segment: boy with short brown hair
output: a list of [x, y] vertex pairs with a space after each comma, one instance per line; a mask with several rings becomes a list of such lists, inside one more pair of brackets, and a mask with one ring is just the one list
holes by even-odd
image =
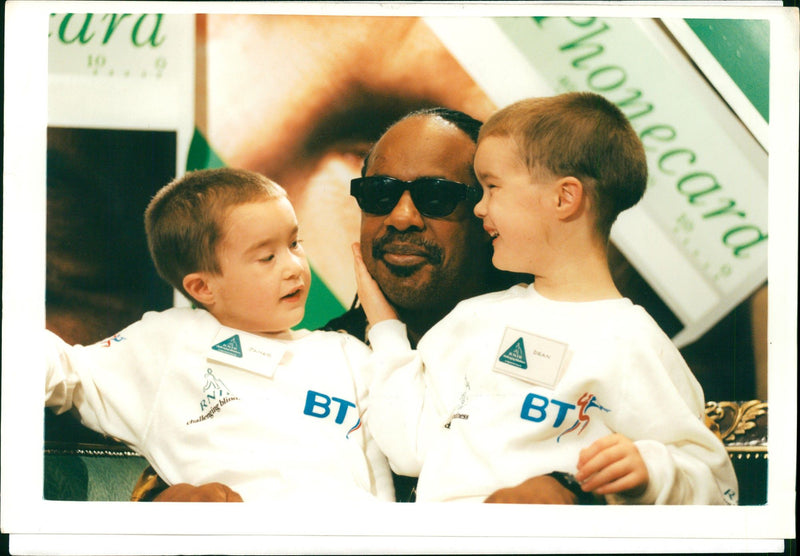
[[369, 336], [374, 352], [371, 427], [396, 472], [419, 473], [418, 500], [482, 500], [500, 488], [538, 474], [551, 474], [578, 491], [603, 496], [611, 503], [704, 504], [737, 503], [737, 482], [724, 446], [703, 424], [703, 392], [675, 347], [644, 310], [619, 295], [606, 262], [608, 234], [617, 215], [640, 200], [647, 180], [645, 152], [634, 130], [619, 109], [598, 94], [572, 93], [520, 101], [494, 114], [481, 129], [474, 168], [485, 194], [475, 208], [494, 244], [493, 264], [501, 270], [534, 274], [536, 282], [464, 301], [421, 339], [415, 352], [403, 340], [403, 327], [383, 301], [375, 285], [359, 265], [359, 296], [373, 325]]
[[75, 407], [86, 426], [123, 441], [147, 459], [165, 483], [200, 485], [222, 482], [247, 501], [350, 500], [394, 500], [390, 470], [364, 425], [367, 388], [359, 371], [369, 351], [364, 344], [344, 334], [291, 329], [302, 321], [311, 275], [300, 240], [296, 215], [282, 187], [253, 172], [225, 168], [190, 173], [165, 186], [150, 203], [145, 218], [151, 255], [161, 275], [199, 307], [145, 313], [142, 319], [105, 341], [89, 346], [70, 346], [48, 331], [46, 405], [60, 413]]

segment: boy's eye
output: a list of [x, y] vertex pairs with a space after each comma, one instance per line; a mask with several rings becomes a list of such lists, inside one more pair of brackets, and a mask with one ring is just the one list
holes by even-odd
[[274, 259], [274, 255], [269, 255], [265, 257], [259, 259], [260, 262], [269, 262], [273, 260]]

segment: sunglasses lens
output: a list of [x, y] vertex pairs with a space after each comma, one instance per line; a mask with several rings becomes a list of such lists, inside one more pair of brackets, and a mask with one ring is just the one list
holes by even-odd
[[412, 191], [412, 198], [417, 208], [422, 214], [432, 217], [443, 217], [449, 215], [463, 198], [463, 186], [454, 182], [437, 179], [421, 179], [415, 182], [415, 187]]
[[403, 193], [403, 184], [399, 181], [381, 176], [372, 176], [353, 180], [354, 186], [352, 190], [361, 209], [369, 214], [384, 215], [390, 213], [396, 205]]

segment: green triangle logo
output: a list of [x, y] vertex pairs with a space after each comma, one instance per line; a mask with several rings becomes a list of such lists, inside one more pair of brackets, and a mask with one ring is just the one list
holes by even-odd
[[212, 349], [227, 354], [241, 358], [243, 356], [239, 336], [237, 334], [213, 346]]
[[521, 337], [515, 342], [500, 356], [499, 361], [522, 369], [528, 369], [524, 345], [522, 337]]

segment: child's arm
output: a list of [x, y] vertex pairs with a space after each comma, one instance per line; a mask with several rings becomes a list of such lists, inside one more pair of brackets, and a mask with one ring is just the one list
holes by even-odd
[[398, 320], [395, 312], [366, 268], [361, 257], [357, 243], [353, 248], [358, 295], [370, 323], [369, 338], [373, 352], [365, 369], [370, 381], [370, 403], [368, 424], [381, 450], [388, 458], [393, 470], [401, 475], [418, 477], [426, 448], [425, 433], [435, 428], [425, 425], [431, 420], [438, 421], [434, 404], [425, 398], [429, 395], [423, 363], [418, 352], [412, 349], [407, 337], [405, 325]]
[[429, 424], [431, 419], [436, 420], [436, 415], [432, 415], [424, 367], [419, 352], [412, 350], [406, 335], [405, 325], [397, 320], [379, 322], [368, 332], [373, 352], [366, 369], [370, 377], [370, 402], [368, 424], [381, 450], [388, 458], [392, 468], [397, 474], [415, 477], [419, 475], [428, 445], [427, 435], [434, 427]]
[[[62, 413], [74, 408], [79, 412], [82, 424], [98, 432], [114, 437], [139, 451], [143, 433], [146, 429], [163, 372], [164, 326], [174, 325], [171, 321], [155, 327], [142, 325], [140, 320], [109, 339], [88, 346], [70, 345], [51, 332], [45, 330], [44, 342], [46, 354], [45, 406], [57, 413]], [[160, 320], [154, 313], [150, 320]]]
[[[599, 401], [614, 400], [603, 418], [611, 430], [631, 440], [631, 444], [617, 436], [602, 439], [581, 457], [582, 478], [588, 478], [595, 469], [608, 467], [609, 471], [584, 487], [590, 489], [603, 482], [608, 487], [607, 500], [612, 503], [659, 504], [735, 504], [738, 498], [738, 485], [732, 465], [723, 444], [707, 427], [704, 420], [704, 402], [702, 390], [675, 346], [664, 335], [663, 339], [647, 339], [637, 342], [620, 340], [616, 380], [609, 376], [602, 379], [604, 392], [598, 395]], [[641, 469], [642, 462], [646, 470], [646, 481]], [[608, 459], [617, 462], [609, 466]], [[622, 483], [613, 485], [618, 478]], [[584, 467], [594, 460], [590, 468]]]
[[371, 354], [370, 349], [361, 341], [351, 336], [343, 334], [342, 339], [344, 351], [357, 386], [358, 407], [361, 412], [360, 423], [364, 440], [364, 454], [370, 469], [371, 487], [372, 492], [379, 500], [388, 501], [395, 501], [394, 485], [387, 458], [382, 452], [371, 432], [369, 419], [370, 411], [370, 400], [369, 381], [366, 374], [367, 363]]
[[[70, 346], [52, 332], [45, 330], [46, 362], [45, 405], [59, 415], [74, 408], [79, 413], [81, 422], [85, 426], [95, 431], [115, 438], [129, 445], [137, 445], [137, 435], [129, 428], [125, 426], [126, 422], [117, 411], [123, 398], [122, 391], [133, 387], [122, 383], [128, 371], [121, 360], [118, 365], [111, 363], [109, 354], [96, 344], [92, 346]], [[142, 413], [146, 413], [146, 408], [142, 408]]]

